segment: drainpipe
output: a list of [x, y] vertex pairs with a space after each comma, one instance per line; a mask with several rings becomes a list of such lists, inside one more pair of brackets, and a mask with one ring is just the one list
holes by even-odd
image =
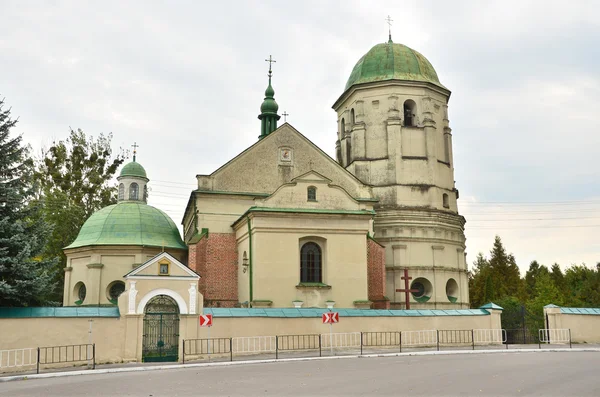
[[251, 222], [249, 217], [247, 217], [248, 234], [249, 244], [249, 296], [248, 307], [252, 307], [253, 293], [253, 258], [252, 241], [251, 226]]

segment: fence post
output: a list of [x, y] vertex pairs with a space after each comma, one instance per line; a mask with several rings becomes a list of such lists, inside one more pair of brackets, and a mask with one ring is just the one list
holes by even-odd
[[278, 359], [278, 336], [275, 336], [276, 340], [276, 359]]
[[474, 330], [472, 328], [472, 350], [475, 350], [474, 333]]
[[571, 350], [572, 348], [572, 342], [571, 335], [571, 331], [572, 330], [568, 329], [569, 333], [569, 343]]
[[93, 361], [93, 365], [92, 369], [95, 370], [95, 361], [96, 355], [95, 342], [92, 346]]
[[229, 339], [230, 345], [229, 343], [230, 351], [230, 361], [233, 361], [233, 357], [232, 342], [232, 337], [230, 337]]
[[322, 357], [321, 336], [321, 334], [317, 335], [319, 336], [319, 357]]
[[37, 350], [37, 358], [36, 373], [39, 374], [40, 362], [40, 347], [38, 347]]
[[361, 330], [360, 335], [360, 354], [363, 355], [363, 333]]
[[399, 334], [400, 344], [399, 342], [400, 352], [401, 354], [402, 350], [402, 331], [400, 331]]
[[539, 329], [538, 334], [538, 341], [539, 349], [541, 349], [541, 333]]
[[185, 364], [185, 339], [183, 339], [182, 357], [182, 363]]
[[436, 333], [437, 337], [436, 335], [437, 347], [437, 351], [439, 351], [439, 330], [436, 330]]

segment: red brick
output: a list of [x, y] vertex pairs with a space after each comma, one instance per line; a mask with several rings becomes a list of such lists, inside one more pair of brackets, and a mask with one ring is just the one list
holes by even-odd
[[367, 265], [368, 287], [368, 299], [373, 302], [372, 309], [389, 309], [390, 305], [389, 301], [385, 297], [385, 251], [384, 247], [375, 242], [371, 238], [367, 238]]
[[197, 244], [189, 246], [189, 266], [201, 276], [199, 283], [199, 291], [203, 294], [205, 307], [234, 307], [238, 302], [238, 268], [237, 264], [238, 258], [237, 247], [235, 233], [211, 233], [203, 237]]

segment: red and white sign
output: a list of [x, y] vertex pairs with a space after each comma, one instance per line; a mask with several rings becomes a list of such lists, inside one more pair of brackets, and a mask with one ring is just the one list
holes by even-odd
[[199, 325], [202, 327], [208, 327], [212, 326], [212, 321], [213, 319], [212, 314], [207, 314], [203, 315], [200, 315], [199, 318]]
[[323, 324], [328, 324], [338, 323], [339, 321], [339, 313], [337, 312], [327, 312], [322, 314], [322, 320]]

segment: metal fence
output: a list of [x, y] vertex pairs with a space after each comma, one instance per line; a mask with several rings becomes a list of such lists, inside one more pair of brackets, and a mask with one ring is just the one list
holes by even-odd
[[401, 332], [361, 332], [361, 354], [363, 354], [363, 347], [388, 347], [397, 346], [401, 352], [402, 338]]
[[473, 350], [475, 349], [474, 338], [474, 330], [438, 330], [437, 333], [438, 344], [437, 347], [439, 351], [440, 346], [450, 346], [471, 345]]
[[281, 335], [276, 337], [276, 357], [277, 359], [280, 351], [309, 351], [318, 349], [320, 358], [322, 355], [321, 334], [308, 334], [306, 335]]
[[231, 362], [233, 359], [232, 338], [208, 338], [204, 339], [191, 339], [183, 340], [183, 354], [182, 361], [185, 363], [186, 356], [194, 356], [207, 355], [210, 357], [211, 354], [222, 355], [228, 354]]
[[250, 354], [271, 353], [275, 353], [276, 347], [276, 336], [256, 336], [254, 337], [236, 337], [232, 338], [232, 352], [235, 354]]
[[37, 365], [37, 348], [21, 348], [23, 349], [0, 350], [0, 369], [22, 367], [32, 367]]
[[474, 343], [477, 345], [502, 344], [506, 343], [507, 339], [507, 335], [506, 330], [502, 329], [473, 329], [473, 335]]
[[90, 363], [93, 369], [95, 369], [95, 361], [96, 357], [95, 350], [95, 344], [82, 344], [78, 345], [50, 346], [37, 348], [37, 366], [36, 370], [39, 374], [40, 365], [57, 364], [62, 363], [79, 362], [86, 361]]
[[402, 342], [402, 346], [410, 347], [414, 347], [437, 346], [437, 330], [421, 330], [417, 331], [401, 331]]
[[564, 344], [569, 343], [569, 346], [572, 347], [571, 337], [571, 333], [570, 329], [541, 329], [538, 331], [540, 344], [542, 343], [551, 344]]

